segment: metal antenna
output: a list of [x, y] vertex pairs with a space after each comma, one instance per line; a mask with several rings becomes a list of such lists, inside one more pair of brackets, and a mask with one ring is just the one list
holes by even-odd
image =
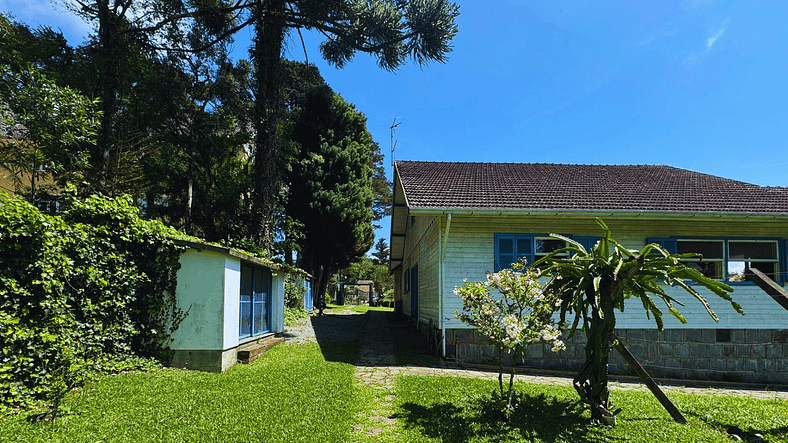
[[397, 142], [394, 139], [394, 135], [396, 132], [396, 128], [403, 122], [397, 122], [397, 118], [399, 118], [400, 117], [395, 117], [391, 126], [390, 125], [391, 137], [391, 164], [393, 168], [394, 166], [394, 150], [395, 152], [397, 146]]

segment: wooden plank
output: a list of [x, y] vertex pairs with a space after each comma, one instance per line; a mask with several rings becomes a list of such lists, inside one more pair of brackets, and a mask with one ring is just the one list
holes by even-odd
[[768, 294], [779, 304], [785, 309], [788, 310], [788, 291], [757, 269], [746, 267], [745, 270], [745, 274], [748, 280], [755, 282], [757, 286], [758, 286]]
[[620, 340], [614, 335], [617, 344], [615, 348], [628, 364], [633, 368], [644, 383], [676, 422], [682, 424], [688, 423], [685, 418], [659, 387], [635, 358], [626, 348]]

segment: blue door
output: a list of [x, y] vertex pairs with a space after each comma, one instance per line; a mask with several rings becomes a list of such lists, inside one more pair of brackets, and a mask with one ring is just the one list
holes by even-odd
[[258, 335], [270, 331], [271, 279], [270, 271], [266, 269], [249, 267], [244, 265], [241, 269], [241, 280], [239, 322], [239, 337], [243, 338]]
[[419, 289], [418, 280], [418, 265], [414, 264], [410, 270], [411, 276], [410, 275], [411, 309], [411, 317], [418, 319], [418, 287]]

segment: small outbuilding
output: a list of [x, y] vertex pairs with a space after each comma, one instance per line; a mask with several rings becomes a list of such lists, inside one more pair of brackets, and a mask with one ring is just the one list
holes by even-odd
[[181, 267], [177, 275], [177, 306], [188, 314], [173, 335], [170, 347], [174, 352], [172, 366], [214, 372], [225, 371], [237, 362], [251, 362], [266, 350], [283, 341], [278, 335], [284, 331], [284, 292], [286, 273], [277, 266], [234, 249], [198, 242], [178, 240], [177, 243], [188, 248], [180, 257]]

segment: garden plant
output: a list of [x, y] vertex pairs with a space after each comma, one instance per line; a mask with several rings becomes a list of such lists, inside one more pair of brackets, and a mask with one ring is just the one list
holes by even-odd
[[[499, 352], [499, 389], [496, 394], [507, 413], [512, 412], [514, 395], [513, 385], [516, 362], [524, 357], [528, 345], [536, 343], [547, 343], [552, 345], [554, 353], [565, 348], [560, 332], [556, 327], [552, 319], [557, 305], [557, 299], [542, 290], [539, 280], [539, 272], [532, 268], [526, 268], [524, 260], [496, 273], [488, 273], [486, 282], [465, 282], [463, 286], [455, 288], [455, 294], [463, 300], [463, 312], [455, 311], [455, 316], [466, 324], [475, 327], [477, 331], [488, 338], [490, 342]], [[511, 368], [508, 389], [504, 390], [503, 378], [504, 364], [507, 357]], [[494, 295], [491, 290], [499, 292], [500, 296]]]
[[650, 244], [638, 251], [627, 249], [612, 238], [610, 230], [601, 219], [596, 221], [604, 231], [604, 235], [591, 250], [587, 251], [581, 244], [569, 238], [554, 234], [550, 236], [566, 241], [567, 246], [552, 252], [533, 264], [545, 275], [552, 277], [543, 290], [559, 300], [561, 323], [565, 323], [566, 313], [575, 313], [570, 329], [570, 337], [582, 322], [582, 328], [587, 338], [585, 362], [574, 379], [574, 386], [584, 403], [591, 407], [591, 420], [615, 425], [615, 415], [621, 411], [613, 409], [608, 388], [608, 357], [617, 340], [614, 334], [616, 323], [615, 310], [623, 311], [625, 299], [639, 298], [648, 316], [653, 315], [658, 329], [663, 330], [662, 312], [654, 301], [652, 295], [664, 302], [670, 314], [683, 324], [687, 321], [673, 305], [682, 305], [663, 289], [672, 285], [683, 289], [700, 302], [715, 321], [719, 320], [703, 296], [695, 288], [704, 287], [730, 303], [737, 312], [743, 313], [739, 304], [733, 301], [730, 294], [734, 290], [730, 286], [707, 277], [681, 260], [703, 258], [697, 254], [689, 253], [672, 255], [657, 244]]

